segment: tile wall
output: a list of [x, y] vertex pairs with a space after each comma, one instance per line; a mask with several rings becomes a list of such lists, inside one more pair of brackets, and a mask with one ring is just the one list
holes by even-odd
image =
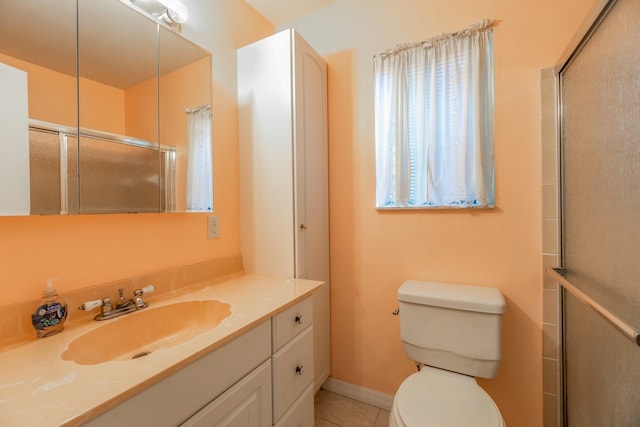
[[560, 266], [560, 241], [559, 158], [558, 101], [558, 85], [557, 72], [555, 68], [542, 69], [540, 76], [540, 105], [542, 146], [542, 178], [541, 187], [542, 209], [542, 256], [543, 278], [541, 283], [543, 299], [542, 303], [543, 311], [543, 413], [544, 427], [555, 427], [562, 426], [562, 376], [560, 291], [556, 282], [544, 275], [544, 268]]

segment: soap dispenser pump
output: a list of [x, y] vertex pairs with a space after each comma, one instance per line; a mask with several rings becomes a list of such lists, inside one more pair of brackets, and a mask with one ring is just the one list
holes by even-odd
[[67, 316], [67, 305], [65, 301], [59, 297], [57, 292], [52, 283], [54, 279], [48, 279], [46, 288], [43, 293], [42, 299], [32, 315], [32, 323], [35, 329], [38, 338], [43, 338], [57, 333], [63, 330], [65, 321]]

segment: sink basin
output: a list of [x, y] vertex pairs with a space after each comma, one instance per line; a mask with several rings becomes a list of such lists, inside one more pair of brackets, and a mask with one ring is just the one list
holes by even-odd
[[180, 302], [155, 308], [149, 308], [111, 320], [104, 325], [90, 331], [72, 341], [62, 355], [63, 360], [73, 361], [82, 365], [91, 365], [118, 360], [127, 360], [144, 356], [156, 350], [177, 345], [213, 328], [231, 314], [230, 305], [216, 300]]

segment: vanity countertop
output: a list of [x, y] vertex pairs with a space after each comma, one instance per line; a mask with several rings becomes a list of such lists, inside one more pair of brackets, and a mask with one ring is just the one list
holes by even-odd
[[59, 334], [43, 339], [34, 339], [0, 352], [0, 425], [4, 427], [32, 425], [53, 425], [74, 426], [94, 417], [245, 332], [268, 318], [312, 293], [322, 282], [298, 279], [276, 278], [252, 275], [241, 275], [222, 282], [203, 283], [149, 299], [149, 309], [184, 301], [213, 299], [230, 304], [231, 314], [215, 327], [175, 346], [159, 349], [144, 357], [132, 360], [112, 361], [95, 365], [81, 365], [61, 359], [61, 355], [74, 339], [105, 323], [92, 320], [79, 321], [68, 326]]

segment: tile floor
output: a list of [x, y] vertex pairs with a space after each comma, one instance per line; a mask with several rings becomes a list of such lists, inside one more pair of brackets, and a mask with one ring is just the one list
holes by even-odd
[[389, 411], [385, 410], [321, 389], [315, 396], [315, 427], [389, 427]]

